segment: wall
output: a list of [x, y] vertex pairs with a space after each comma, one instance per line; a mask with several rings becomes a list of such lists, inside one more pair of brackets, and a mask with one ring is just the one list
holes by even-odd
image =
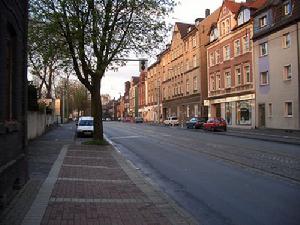
[[28, 124], [27, 129], [27, 136], [28, 140], [31, 140], [41, 135], [45, 132], [46, 128], [55, 123], [55, 119], [53, 115], [44, 114], [37, 112], [28, 112], [27, 119]]

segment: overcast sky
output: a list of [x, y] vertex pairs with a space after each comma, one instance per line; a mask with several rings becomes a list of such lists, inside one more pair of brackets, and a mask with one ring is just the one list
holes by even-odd
[[[205, 9], [209, 8], [212, 12], [218, 8], [222, 4], [222, 0], [209, 0], [211, 1], [203, 0], [181, 0], [179, 4], [176, 7], [173, 14], [170, 17], [170, 21], [173, 25], [176, 21], [188, 23], [194, 23], [195, 19], [198, 18], [205, 17]], [[127, 65], [121, 68], [116, 72], [110, 71], [106, 72], [106, 74], [102, 81], [101, 88], [101, 94], [108, 94], [113, 97], [117, 98], [124, 93], [124, 82], [128, 80], [133, 76], [139, 76], [138, 66], [138, 62], [128, 62]]]

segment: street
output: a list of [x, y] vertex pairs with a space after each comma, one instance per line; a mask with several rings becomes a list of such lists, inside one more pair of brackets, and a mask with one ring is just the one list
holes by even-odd
[[300, 155], [299, 146], [237, 137], [228, 136], [217, 133], [205, 132], [201, 130], [188, 130], [177, 127], [171, 127], [153, 126], [145, 124], [138, 124], [115, 122], [104, 122], [104, 133], [125, 157], [152, 182], [171, 197], [197, 219], [199, 224], [212, 225], [238, 224], [247, 225], [273, 225], [278, 224], [291, 225], [300, 223]]

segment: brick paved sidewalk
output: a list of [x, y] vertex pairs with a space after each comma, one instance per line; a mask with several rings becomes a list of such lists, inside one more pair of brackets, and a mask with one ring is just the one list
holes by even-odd
[[22, 225], [130, 225], [146, 225], [191, 224], [195, 224], [192, 218], [181, 209], [171, 200], [152, 186], [111, 146], [95, 146], [71, 145], [63, 148], [58, 158], [52, 168], [47, 179], [42, 186], [38, 195], [31, 208], [23, 221]]

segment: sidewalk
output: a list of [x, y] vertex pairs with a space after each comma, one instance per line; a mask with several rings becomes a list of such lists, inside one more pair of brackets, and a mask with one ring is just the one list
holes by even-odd
[[150, 185], [112, 146], [89, 146], [78, 144], [71, 144], [63, 147], [48, 176], [41, 188], [34, 202], [21, 225], [98, 225], [102, 224], [107, 225], [147, 225], [190, 224], [194, 224], [192, 218], [185, 213], [163, 194]]
[[217, 134], [224, 135], [232, 136], [241, 137], [252, 139], [256, 139], [265, 141], [269, 141], [282, 143], [289, 144], [300, 145], [300, 131], [295, 130], [295, 131], [290, 130], [270, 129], [248, 129], [232, 128], [228, 128], [227, 132], [216, 132]]

